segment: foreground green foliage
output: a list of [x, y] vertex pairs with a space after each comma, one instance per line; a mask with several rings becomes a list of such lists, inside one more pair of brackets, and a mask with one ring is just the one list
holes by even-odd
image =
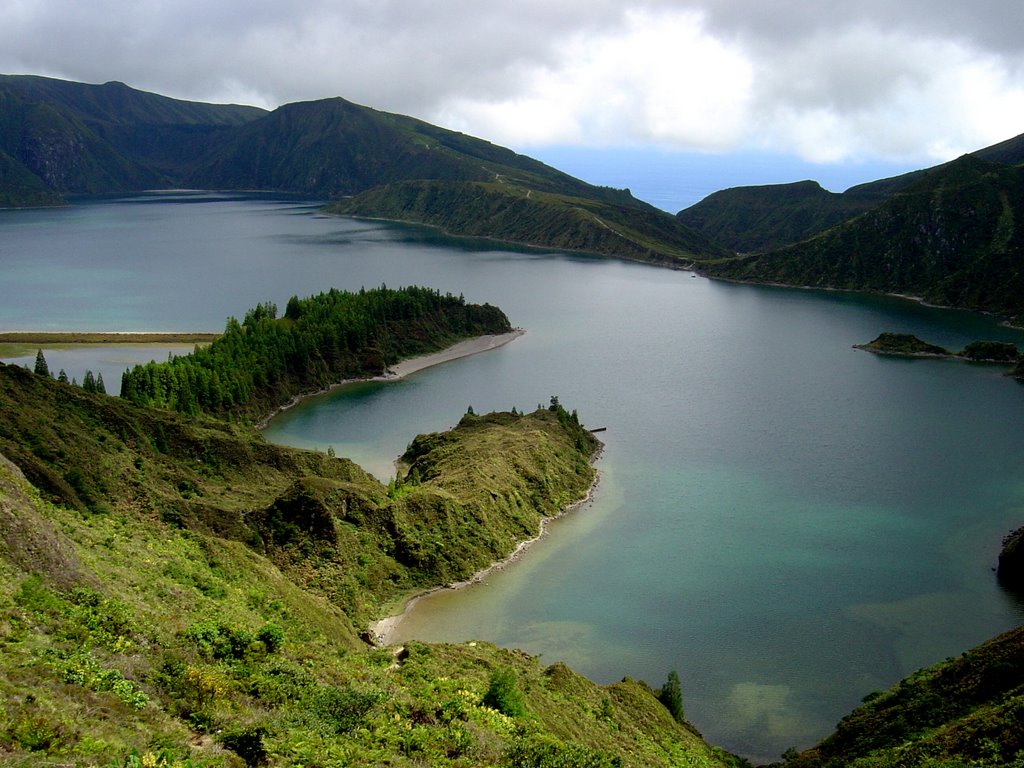
[[248, 311], [242, 323], [229, 318], [224, 334], [205, 347], [199, 347], [190, 355], [177, 357], [165, 363], [152, 363], [124, 372], [120, 395], [135, 404], [166, 407], [188, 414], [205, 413], [260, 418], [299, 395], [315, 391], [347, 379], [383, 374], [390, 365], [401, 359], [439, 350], [462, 338], [512, 331], [508, 318], [496, 306], [468, 304], [462, 298], [415, 286], [396, 290], [384, 288], [354, 292], [333, 290], [307, 299], [290, 298], [283, 318], [277, 318], [277, 306], [267, 303]]
[[559, 664], [544, 668], [534, 658], [481, 643], [377, 649], [360, 640], [366, 622], [414, 591], [468, 575], [536, 532], [541, 515], [554, 514], [585, 493], [593, 478], [594, 438], [560, 405], [525, 414], [468, 415], [450, 432], [416, 437], [404, 459], [407, 470], [390, 490], [343, 458], [267, 445], [251, 432], [214, 420], [195, 421], [165, 410], [141, 408], [11, 366], [0, 366], [0, 455], [0, 479], [0, 765], [182, 766], [309, 765], [573, 766], [722, 765], [725, 757], [671, 717], [647, 686], [630, 681], [600, 688]]
[[869, 694], [862, 705], [839, 723], [835, 733], [810, 750], [788, 756], [785, 765], [794, 768], [837, 768], [842, 765], [869, 768], [880, 766], [971, 768], [1024, 765], [1024, 627], [1005, 634], [956, 658], [919, 672], [889, 690]]

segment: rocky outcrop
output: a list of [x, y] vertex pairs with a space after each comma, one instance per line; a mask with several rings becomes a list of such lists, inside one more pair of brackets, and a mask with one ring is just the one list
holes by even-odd
[[997, 571], [998, 578], [1002, 584], [1009, 588], [1017, 590], [1024, 589], [1024, 526], [1009, 534], [1003, 541], [1003, 545], [999, 557]]

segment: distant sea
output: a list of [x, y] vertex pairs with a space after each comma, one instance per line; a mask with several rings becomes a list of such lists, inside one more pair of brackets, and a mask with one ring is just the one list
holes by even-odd
[[535, 147], [519, 149], [521, 152], [593, 184], [618, 188], [629, 188], [635, 197], [673, 214], [698, 202], [713, 192], [731, 187], [787, 183], [809, 179], [817, 181], [828, 191], [842, 192], [852, 186], [898, 175], [932, 165], [929, 161], [918, 165], [902, 163], [868, 162], [833, 164], [811, 163], [790, 155], [756, 152], [722, 154], [690, 153], [644, 148]]

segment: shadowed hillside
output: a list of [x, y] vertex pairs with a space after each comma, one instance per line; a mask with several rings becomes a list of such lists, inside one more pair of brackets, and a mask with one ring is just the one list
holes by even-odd
[[1024, 240], [1020, 224], [1024, 219], [1024, 172], [1020, 167], [996, 165], [969, 155], [928, 172], [889, 199], [865, 213], [799, 243], [771, 251], [703, 265], [709, 275], [733, 279], [813, 287], [851, 289], [911, 295], [935, 304], [1016, 315], [1024, 311]]
[[[826, 229], [868, 211], [932, 172], [942, 169], [946, 164], [854, 186], [842, 193], [828, 192], [811, 180], [786, 184], [740, 187], [718, 191], [677, 214], [682, 223], [699, 230], [735, 252], [746, 253], [770, 250], [798, 242]], [[1024, 162], [1024, 134], [970, 154], [975, 158], [1002, 165], [1013, 166]]]

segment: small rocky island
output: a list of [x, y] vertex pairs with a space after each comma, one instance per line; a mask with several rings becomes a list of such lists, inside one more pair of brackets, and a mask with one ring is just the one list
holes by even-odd
[[1011, 342], [991, 341], [977, 341], [969, 343], [959, 352], [952, 352], [943, 347], [926, 342], [911, 334], [884, 332], [867, 344], [855, 344], [854, 348], [884, 355], [907, 357], [932, 357], [969, 360], [967, 361], [1017, 365], [1013, 375], [1021, 375], [1020, 354], [1015, 344]]

